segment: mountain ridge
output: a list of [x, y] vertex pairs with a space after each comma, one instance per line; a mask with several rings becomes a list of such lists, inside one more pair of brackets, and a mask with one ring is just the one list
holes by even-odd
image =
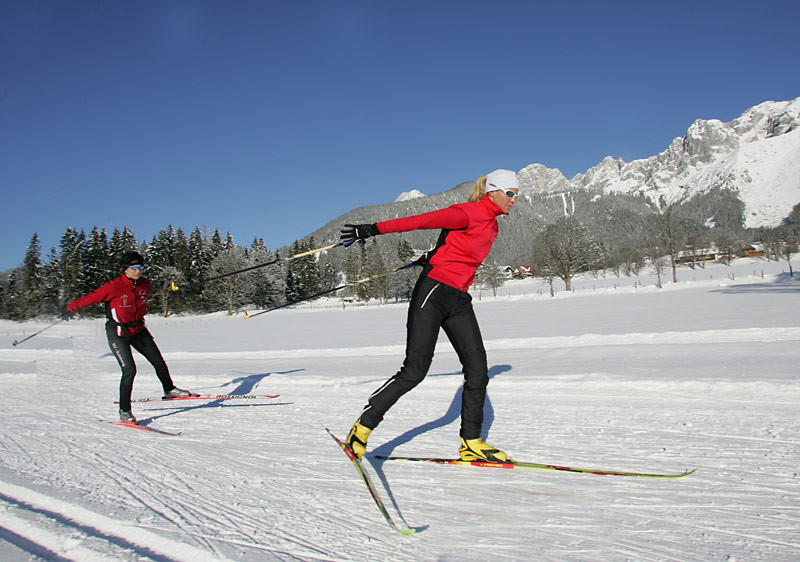
[[[641, 193], [657, 204], [663, 196], [667, 203], [679, 202], [724, 185], [726, 189], [745, 192], [745, 227], [777, 226], [800, 200], [800, 175], [790, 173], [800, 169], [800, 97], [781, 102], [767, 101], [748, 109], [739, 117], [727, 123], [714, 119], [698, 119], [689, 127], [685, 136], [675, 138], [669, 146], [659, 154], [629, 162], [609, 156], [593, 167], [569, 180], [558, 170], [536, 163], [525, 167], [519, 173], [521, 190], [526, 193], [557, 193], [579, 189], [597, 189], [605, 193]], [[779, 194], [766, 203], [753, 188], [753, 175], [780, 180], [778, 186]], [[768, 173], [760, 168], [775, 166], [787, 172]], [[747, 173], [758, 168], [755, 174]]]
[[[683, 137], [676, 137], [664, 151], [649, 157], [628, 162], [609, 156], [585, 172], [567, 179], [560, 170], [535, 162], [518, 171], [521, 195], [511, 214], [500, 221], [501, 235], [496, 242], [490, 257], [508, 265], [529, 263], [532, 239], [549, 224], [566, 215], [575, 216], [595, 237], [614, 249], [647, 248], [654, 244], [658, 235], [653, 226], [664, 205], [674, 204], [681, 219], [698, 227], [711, 227], [721, 231], [740, 231], [747, 228], [776, 227], [786, 220], [800, 200], [800, 101], [800, 97], [788, 101], [767, 101], [746, 110], [738, 117], [728, 122], [712, 119], [696, 119]], [[425, 212], [465, 201], [474, 180], [428, 196], [400, 197], [393, 203], [357, 208], [333, 220], [303, 239], [314, 237], [316, 242], [338, 240], [338, 229], [345, 223], [372, 223]], [[432, 247], [438, 231], [416, 231], [401, 235], [418, 251]], [[380, 246], [388, 248], [399, 234], [378, 237]]]

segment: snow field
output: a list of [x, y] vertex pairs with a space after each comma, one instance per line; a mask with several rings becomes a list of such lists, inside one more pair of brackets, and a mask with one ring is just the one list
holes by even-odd
[[[276, 400], [156, 402], [133, 405], [142, 424], [183, 433], [177, 437], [160, 436], [99, 423], [114, 416], [119, 373], [106, 345], [100, 319], [63, 323], [14, 348], [10, 342], [47, 324], [0, 324], [0, 555], [3, 560], [385, 560], [796, 560], [800, 554], [800, 388], [798, 384], [800, 283], [781, 274], [779, 264], [761, 262], [714, 270], [715, 279], [669, 284], [659, 291], [647, 277], [640, 288], [603, 286], [600, 280], [585, 279], [597, 289], [540, 298], [534, 281], [508, 282], [497, 298], [474, 299], [488, 351], [491, 379], [485, 417], [486, 440], [524, 461], [627, 470], [678, 472], [699, 466], [697, 473], [674, 481], [378, 461], [374, 454], [457, 455], [461, 373], [457, 359], [443, 335], [429, 377], [395, 406], [370, 438], [367, 466], [395, 520], [418, 530], [413, 537], [402, 537], [386, 526], [356, 472], [323, 428], [344, 436], [371, 392], [396, 371], [402, 359], [406, 305], [285, 309], [250, 320], [213, 315], [193, 318], [151, 318], [148, 323], [169, 364], [176, 384], [202, 393], [281, 394]], [[140, 359], [134, 397], [159, 395], [160, 389], [150, 366]], [[768, 269], [764, 277], [749, 275], [755, 267]]]

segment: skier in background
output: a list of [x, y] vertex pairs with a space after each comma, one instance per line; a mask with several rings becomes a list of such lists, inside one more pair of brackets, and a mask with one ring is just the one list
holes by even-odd
[[131, 348], [135, 349], [145, 357], [154, 368], [163, 388], [165, 399], [198, 395], [175, 387], [166, 364], [152, 336], [145, 325], [144, 317], [147, 313], [147, 302], [151, 293], [151, 282], [143, 277], [144, 259], [138, 252], [131, 251], [124, 254], [122, 260], [123, 274], [90, 293], [69, 303], [61, 318], [68, 321], [75, 312], [85, 307], [105, 302], [106, 324], [106, 333], [109, 345], [122, 370], [122, 376], [120, 384], [119, 413], [121, 423], [138, 423], [131, 410], [131, 396], [136, 370]]
[[481, 438], [484, 402], [489, 378], [486, 353], [468, 289], [474, 280], [475, 271], [489, 253], [498, 233], [497, 217], [502, 214], [507, 215], [516, 202], [519, 191], [517, 176], [513, 171], [500, 169], [479, 178], [466, 203], [458, 204], [432, 212], [371, 224], [346, 224], [340, 233], [344, 246], [381, 234], [426, 229], [442, 229], [436, 247], [428, 253], [426, 263], [413, 291], [408, 313], [406, 355], [401, 369], [371, 395], [367, 404], [345, 440], [359, 460], [365, 454], [368, 437], [398, 399], [422, 381], [429, 371], [440, 327], [444, 330], [457, 353], [462, 366], [465, 380], [462, 395], [459, 455], [463, 460], [501, 462], [510, 460], [506, 453], [485, 443]]

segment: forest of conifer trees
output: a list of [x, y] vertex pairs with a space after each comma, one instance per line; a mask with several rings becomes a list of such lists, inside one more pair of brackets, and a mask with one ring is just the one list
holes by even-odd
[[[129, 228], [114, 230], [110, 238], [105, 230], [95, 228], [88, 234], [67, 227], [58, 245], [43, 259], [38, 235], [34, 234], [28, 246], [22, 267], [9, 272], [6, 279], [0, 282], [0, 318], [20, 320], [61, 314], [67, 303], [94, 290], [124, 272], [119, 260], [126, 251], [138, 250], [146, 259], [145, 276], [152, 282], [153, 290], [148, 307], [151, 314], [193, 314], [226, 311], [231, 314], [243, 309], [266, 309], [305, 299], [317, 293], [329, 290], [341, 284], [381, 273], [411, 259], [414, 253], [409, 244], [401, 240], [393, 251], [386, 251], [374, 244], [368, 249], [363, 245], [348, 254], [339, 268], [333, 255], [319, 253], [292, 259], [285, 259], [317, 248], [314, 238], [295, 242], [284, 256], [268, 250], [262, 239], [257, 238], [248, 246], [238, 246], [229, 233], [223, 238], [218, 228], [211, 235], [197, 228], [187, 237], [182, 229], [169, 226], [147, 243], [139, 242]], [[376, 298], [383, 300], [409, 298], [414, 279], [402, 271], [397, 275], [356, 285], [353, 290], [354, 298], [365, 300]], [[102, 306], [81, 310], [82, 315], [102, 316]], [[248, 268], [253, 268], [241, 274], [225, 275]]]

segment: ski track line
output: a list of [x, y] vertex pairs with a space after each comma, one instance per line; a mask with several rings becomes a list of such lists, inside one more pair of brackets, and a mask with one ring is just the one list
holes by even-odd
[[[562, 533], [576, 540], [580, 544], [589, 541], [596, 546], [590, 550], [585, 548], [583, 554], [575, 553], [580, 561], [590, 559], [598, 560], [609, 559], [608, 552], [614, 552], [627, 560], [660, 562], [668, 560], [674, 562], [685, 562], [685, 558], [674, 553], [679, 551], [671, 548], [662, 542], [654, 544], [646, 540], [651, 533], [648, 529], [635, 529], [634, 533], [646, 535], [641, 542], [635, 542], [630, 535], [620, 536], [614, 535], [613, 541], [604, 541], [600, 539], [586, 539], [588, 534]], [[676, 544], [673, 539], [669, 544]]]
[[[751, 343], [763, 343], [800, 340], [800, 327], [775, 327], [768, 328], [718, 329], [680, 332], [674, 331], [644, 333], [640, 332], [623, 334], [585, 334], [574, 336], [537, 337], [525, 338], [513, 338], [485, 341], [486, 350], [524, 349], [547, 349], [580, 347], [646, 345], [732, 343], [744, 342]], [[248, 359], [252, 360], [327, 357], [402, 355], [405, 345], [388, 345], [327, 349], [303, 349], [197, 352], [171, 352], [163, 354], [168, 361], [211, 359]], [[436, 346], [436, 353], [455, 353], [449, 343], [443, 342]]]
[[[203, 529], [225, 533], [235, 532], [254, 544], [258, 544], [258, 540], [253, 533], [263, 532], [263, 523], [243, 511], [231, 509], [226, 503], [210, 500], [195, 492], [179, 473], [172, 475], [184, 484], [185, 489], [164, 481], [160, 484], [173, 491], [168, 500], [162, 500], [163, 491], [155, 493], [149, 490], [143, 489], [149, 495], [149, 499], [139, 496], [132, 496], [140, 504], [174, 525], [176, 529], [170, 532], [180, 532], [195, 538], [222, 557], [213, 544], [219, 538], [196, 532], [190, 529]], [[324, 554], [313, 545], [308, 544], [297, 537], [286, 537], [275, 534], [270, 534], [277, 542], [285, 542], [312, 552]], [[143, 484], [118, 474], [119, 478], [124, 478], [129, 482], [120, 486], [127, 490], [141, 488]], [[111, 471], [115, 471], [116, 467], [107, 467]], [[168, 516], [167, 511], [173, 514]]]
[[[80, 506], [36, 492], [27, 488], [0, 481], [0, 493], [22, 506], [29, 506], [31, 510], [50, 512], [61, 525], [72, 525], [83, 528], [87, 533], [99, 537], [108, 537], [109, 542], [123, 548], [155, 552], [170, 560], [193, 562], [203, 561], [216, 562], [226, 559], [170, 538], [166, 538], [126, 522], [116, 520], [88, 510]], [[44, 548], [57, 552], [61, 549], [63, 537], [46, 536], [42, 533], [28, 531], [27, 535], [23, 533], [17, 533], [38, 544], [45, 540]], [[80, 557], [75, 559], [91, 559]]]
[[284, 550], [280, 550], [258, 543], [252, 543], [234, 539], [231, 539], [208, 535], [203, 537], [204, 538], [240, 547], [245, 547], [268, 552], [277, 556], [282, 556], [294, 560], [299, 560], [303, 561], [310, 560], [318, 560], [328, 562], [334, 560], [330, 555], [322, 553], [317, 556], [311, 556], [304, 553], [301, 558], [300, 555]]
[[713, 534], [716, 533], [723, 535], [749, 539], [758, 543], [763, 543], [800, 550], [800, 543], [791, 543], [749, 533], [735, 530], [729, 530], [716, 527], [711, 527], [693, 522], [686, 522], [670, 520], [657, 517], [650, 513], [644, 514], [637, 514], [629, 511], [626, 513], [650, 520], [656, 520], [666, 524], [686, 527], [691, 529]]
[[[152, 490], [147, 479], [140, 481], [129, 476], [138, 474], [136, 463], [131, 464], [126, 458], [127, 466], [121, 466], [123, 455], [119, 455], [117, 460], [111, 461], [104, 458], [94, 458], [93, 463], [103, 465], [101, 473], [115, 482], [119, 489], [126, 490], [131, 498], [138, 504], [175, 526], [172, 530], [161, 528], [162, 532], [181, 533], [196, 538], [210, 550], [216, 552], [218, 556], [223, 557], [210, 542], [189, 529], [209, 527], [206, 523], [210, 520], [218, 524], [222, 522], [208, 516], [208, 513], [186, 503], [200, 499], [203, 503], [219, 509], [225, 509], [224, 504], [212, 503], [198, 495], [179, 473], [171, 474], [185, 484], [184, 490], [168, 482], [159, 482], [157, 489]], [[159, 456], [162, 462], [167, 459], [178, 461], [183, 458], [180, 452], [169, 449], [159, 449]], [[172, 491], [174, 495], [164, 496], [163, 486]], [[131, 490], [139, 490], [140, 494], [134, 494]], [[222, 529], [228, 529], [223, 525]]]
[[[234, 530], [240, 535], [255, 544], [263, 544], [268, 539], [278, 543], [287, 543], [281, 547], [288, 553], [287, 546], [293, 546], [304, 551], [300, 554], [294, 552], [293, 556], [307, 556], [311, 554], [324, 557], [331, 554], [303, 538], [299, 534], [277, 529], [271, 526], [266, 526], [262, 518], [265, 514], [256, 514], [249, 512], [245, 509], [233, 508], [224, 501], [222, 503], [201, 497], [198, 499], [208, 511], [204, 514], [208, 521], [215, 523], [219, 532], [224, 533]], [[294, 526], [301, 528], [309, 527], [309, 522], [315, 522], [312, 527], [316, 529], [316, 520], [318, 514], [309, 512], [299, 506], [295, 506], [297, 512], [294, 516]], [[280, 488], [272, 484], [269, 488], [281, 494]], [[194, 495], [189, 495], [189, 499], [197, 501], [198, 497]]]
[[[17, 536], [17, 541], [11, 540], [7, 541], [14, 544], [18, 541], [31, 544], [17, 545], [17, 547], [31, 555], [31, 560], [39, 559], [64, 561], [77, 560], [84, 562], [104, 562], [108, 560], [108, 555], [99, 553], [79, 545], [72, 544], [68, 546], [64, 543], [74, 543], [78, 540], [74, 537], [65, 537], [37, 527], [32, 522], [4, 512], [0, 514], [0, 529]], [[63, 556], [57, 553], [57, 551], [63, 552]]]
[[[157, 515], [161, 519], [165, 520], [173, 525], [176, 529], [160, 529], [164, 532], [175, 533], [179, 532], [189, 536], [194, 536], [185, 526], [185, 522], [191, 524], [187, 519], [186, 514], [179, 511], [172, 505], [161, 499], [158, 494], [143, 487], [143, 483], [129, 478], [127, 474], [136, 474], [136, 467], [129, 464], [127, 470], [122, 470], [103, 458], [104, 472], [105, 476], [116, 482], [121, 490], [125, 490], [136, 503]], [[200, 541], [220, 558], [223, 558], [212, 546], [204, 541]], [[135, 489], [141, 490], [140, 494], [132, 493]], [[151, 498], [149, 502], [143, 494], [148, 494]]]
[[[94, 459], [95, 464], [100, 463], [105, 476], [115, 481], [120, 489], [125, 490], [135, 502], [176, 527], [172, 530], [161, 528], [160, 532], [182, 533], [198, 540], [210, 550], [216, 551], [211, 542], [223, 543], [260, 544], [260, 549], [284, 553], [292, 557], [330, 559], [331, 552], [303, 538], [303, 534], [293, 533], [264, 524], [263, 514], [250, 513], [242, 509], [234, 509], [229, 506], [227, 496], [220, 498], [207, 498], [193, 489], [199, 483], [186, 481], [184, 473], [172, 472], [172, 478], [182, 483], [183, 487], [176, 485], [171, 481], [160, 483], [171, 492], [165, 495], [162, 489], [151, 491], [146, 482], [133, 479], [128, 476], [136, 473], [135, 462], [126, 460], [127, 465], [105, 459]], [[297, 513], [293, 518], [295, 527], [317, 531], [319, 524], [319, 513], [296, 507]], [[181, 449], [159, 449], [160, 462], [169, 461], [185, 464], [185, 456]], [[361, 531], [369, 525], [369, 520], [365, 520], [362, 527], [354, 526], [348, 519], [331, 519], [331, 514], [325, 514], [333, 525], [351, 527], [353, 532]], [[237, 464], [227, 478], [238, 481], [248, 470], [237, 470]], [[282, 493], [278, 484], [269, 484], [269, 489], [274, 491], [278, 497]], [[337, 545], [337, 552], [347, 552], [346, 545]], [[216, 532], [229, 538], [211, 536]], [[171, 462], [166, 462], [170, 466], [177, 466]], [[353, 556], [357, 556], [356, 552], [348, 552]], [[131, 490], [140, 490], [137, 495]]]
[[[702, 432], [694, 431], [694, 427], [680, 430], [661, 428], [654, 431], [653, 429], [639, 426], [629, 425], [624, 428], [630, 432], [638, 431], [643, 434], [655, 435], [656, 433], [684, 438], [695, 437], [699, 437], [719, 439], [725, 439], [737, 441], [750, 441], [769, 444], [795, 445], [800, 446], [800, 441], [777, 438], [714, 433], [706, 431]], [[608, 424], [598, 423], [585, 423], [582, 427], [589, 427], [598, 428], [609, 430]]]
[[[208, 500], [195, 493], [185, 491], [192, 489], [187, 485], [185, 490], [170, 484], [162, 483], [178, 496], [169, 496], [168, 502], [161, 499], [162, 492], [154, 493], [148, 490], [142, 490], [150, 496], [149, 500], [141, 496], [130, 495], [141, 505], [174, 525], [176, 529], [167, 532], [180, 532], [197, 539], [222, 558], [222, 556], [213, 545], [211, 541], [231, 542], [225, 539], [192, 531], [189, 527], [197, 529], [201, 528], [222, 533], [230, 533], [232, 529], [255, 544], [259, 544], [257, 538], [249, 533], [262, 530], [263, 523], [241, 511], [232, 510], [225, 504]], [[324, 555], [319, 549], [297, 538], [289, 538], [271, 534], [274, 540], [281, 541]], [[121, 489], [127, 490], [141, 488], [142, 483], [128, 479], [122, 475], [117, 475], [127, 481], [126, 485], [120, 484]], [[250, 521], [237, 520], [228, 516], [232, 513], [241, 515]], [[207, 509], [202, 509], [190, 503], [199, 501]], [[228, 525], [219, 517], [226, 511]], [[250, 523], [248, 532], [242, 528], [243, 523]], [[175, 474], [176, 478], [183, 480], [179, 475]], [[171, 516], [167, 516], [167, 511], [172, 512]]]
[[[684, 527], [691, 530], [703, 531], [709, 533], [718, 533], [724, 535], [746, 538], [761, 543], [767, 543], [779, 546], [800, 549], [800, 543], [791, 543], [780, 541], [761, 535], [757, 535], [747, 532], [726, 529], [704, 525], [692, 520], [678, 520], [666, 518], [658, 512], [665, 510], [663, 505], [652, 506], [627, 504], [623, 505], [612, 505], [604, 506], [604, 509], [624, 509], [626, 516], [636, 517], [648, 521], [658, 521], [666, 525]], [[763, 525], [764, 532], [768, 532], [773, 529], [771, 520], [760, 521]], [[727, 510], [724, 506], [705, 506], [723, 511]], [[744, 525], [748, 524], [752, 525], [753, 521], [746, 520], [741, 522]], [[763, 508], [755, 506], [750, 506], [754, 510]], [[704, 506], [690, 506], [694, 508]], [[778, 512], [779, 517], [784, 514]]]

